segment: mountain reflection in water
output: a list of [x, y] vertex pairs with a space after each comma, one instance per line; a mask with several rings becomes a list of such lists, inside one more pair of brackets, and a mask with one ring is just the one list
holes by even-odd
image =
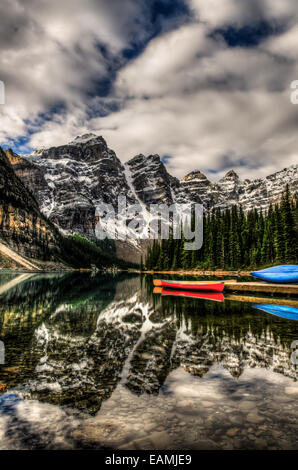
[[[157, 448], [236, 448], [293, 448], [296, 444], [295, 436], [297, 415], [297, 399], [296, 366], [291, 359], [293, 341], [298, 339], [297, 323], [268, 315], [247, 303], [235, 301], [215, 302], [205, 299], [154, 295], [150, 277], [77, 274], [12, 276], [0, 274], [0, 339], [5, 343], [5, 365], [0, 366], [0, 419], [4, 421], [0, 435], [0, 448], [61, 448], [88, 447]], [[197, 431], [190, 439], [188, 426], [197, 426]], [[170, 420], [167, 428], [159, 419]], [[33, 427], [35, 438], [30, 437]], [[15, 437], [9, 438], [12, 429]]]

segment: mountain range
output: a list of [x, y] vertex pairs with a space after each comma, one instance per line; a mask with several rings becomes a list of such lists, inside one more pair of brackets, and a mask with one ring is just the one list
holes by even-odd
[[[46, 250], [59, 250], [59, 244], [60, 234], [57, 228], [49, 222], [39, 208], [38, 202], [30, 191], [16, 175], [9, 160], [3, 150], [0, 147], [0, 246], [0, 266], [11, 268], [17, 267], [20, 261], [23, 267], [30, 268], [23, 256], [33, 259], [42, 259]], [[17, 260], [11, 259], [11, 249], [18, 253], [16, 256]], [[34, 264], [34, 268], [38, 268]]]
[[[160, 203], [168, 204], [193, 202], [202, 204], [207, 212], [214, 208], [225, 209], [240, 203], [245, 212], [251, 209], [266, 210], [271, 203], [279, 202], [287, 184], [293, 194], [298, 189], [298, 165], [293, 165], [267, 177], [254, 180], [242, 180], [232, 169], [216, 183], [211, 182], [205, 175], [198, 170], [193, 171], [180, 180], [173, 176], [168, 172], [159, 155], [137, 155], [123, 165], [114, 151], [110, 149], [103, 137], [92, 134], [85, 134], [62, 146], [38, 149], [29, 155], [19, 156], [9, 149], [5, 153], [8, 161], [16, 176], [37, 202], [41, 213], [64, 234], [78, 233], [90, 239], [94, 238], [96, 217], [95, 216], [96, 206], [102, 202], [111, 204], [116, 208], [118, 195], [126, 196], [128, 203], [139, 203], [147, 210], [151, 204]], [[117, 256], [130, 261], [136, 259], [135, 249], [129, 244], [117, 243]], [[138, 249], [139, 258], [143, 249]]]

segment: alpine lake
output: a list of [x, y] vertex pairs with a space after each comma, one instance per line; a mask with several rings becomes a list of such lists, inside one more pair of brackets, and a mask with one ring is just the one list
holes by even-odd
[[[224, 300], [186, 297], [175, 295], [166, 296], [153, 292], [153, 277], [126, 274], [108, 275], [83, 273], [61, 274], [34, 274], [2, 272], [0, 276], [0, 338], [2, 346], [2, 363], [0, 367], [0, 449], [112, 449], [145, 450], [298, 449], [297, 437], [298, 397], [296, 341], [298, 337], [298, 321], [277, 316], [256, 307], [254, 298], [225, 294]], [[298, 308], [298, 298], [286, 297], [286, 301]], [[268, 296], [268, 305], [277, 298]]]

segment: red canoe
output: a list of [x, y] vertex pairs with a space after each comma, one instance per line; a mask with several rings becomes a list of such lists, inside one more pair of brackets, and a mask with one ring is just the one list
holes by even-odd
[[154, 280], [154, 285], [157, 287], [188, 290], [198, 290], [218, 292], [223, 292], [225, 284], [223, 281], [183, 281], [177, 280], [179, 281], [163, 280]]
[[164, 296], [177, 296], [191, 298], [198, 298], [204, 300], [210, 300], [220, 302], [224, 302], [224, 296], [222, 293], [218, 292], [194, 292], [178, 290], [172, 290], [161, 288], [161, 292], [160, 293]]

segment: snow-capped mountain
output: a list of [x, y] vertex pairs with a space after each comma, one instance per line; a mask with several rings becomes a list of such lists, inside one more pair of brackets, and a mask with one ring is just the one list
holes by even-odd
[[[103, 138], [90, 134], [76, 138], [67, 145], [36, 151], [25, 159], [20, 159], [14, 166], [17, 173], [29, 187], [35, 195], [44, 214], [65, 231], [74, 231], [88, 235], [94, 235], [95, 219], [95, 208], [101, 202], [115, 205], [119, 195], [125, 195], [130, 203], [137, 202], [128, 184], [124, 167], [113, 151], [109, 149]], [[39, 174], [42, 172], [44, 185], [36, 185], [31, 173]], [[30, 171], [26, 170], [30, 164]]]
[[17, 174], [35, 195], [44, 214], [63, 230], [77, 232], [90, 236], [94, 235], [96, 215], [96, 208], [100, 202], [112, 204], [116, 211], [119, 196], [126, 196], [128, 203], [141, 205], [145, 211], [149, 209], [150, 204], [161, 203], [165, 204], [195, 202], [202, 203], [207, 210], [214, 208], [228, 208], [235, 204], [241, 204], [245, 212], [251, 208], [266, 209], [272, 203], [279, 202], [287, 183], [293, 193], [298, 189], [298, 165], [294, 165], [265, 178], [252, 181], [248, 180], [242, 181], [232, 169], [217, 183], [210, 182], [205, 175], [197, 170], [186, 175], [181, 181], [170, 175], [158, 155], [145, 156], [140, 154], [122, 165], [115, 152], [109, 149], [103, 137], [90, 134], [77, 137], [67, 145], [38, 150], [24, 157], [19, 157], [9, 150], [7, 154]]
[[[5, 152], [0, 147], [0, 227], [1, 243], [3, 242], [10, 247], [13, 251], [6, 252], [1, 257], [1, 267], [17, 268], [21, 265], [24, 269], [24, 265], [27, 269], [38, 268], [35, 264], [28, 263], [23, 259], [16, 255], [16, 251], [22, 257], [24, 256], [37, 259], [42, 259], [44, 245], [48, 246], [50, 250], [59, 252], [59, 232], [54, 226], [44, 219], [37, 202], [28, 189], [16, 175]], [[16, 163], [19, 158], [9, 154], [11, 159]], [[35, 181], [38, 188], [38, 177]], [[37, 177], [38, 167], [35, 173]], [[21, 263], [25, 261], [25, 265]]]
[[181, 180], [181, 184], [187, 193], [190, 193], [190, 198], [193, 199], [200, 197], [205, 208], [209, 209], [216, 208], [224, 209], [229, 208], [233, 205], [240, 204], [245, 212], [255, 208], [264, 210], [268, 208], [271, 203], [275, 203], [280, 201], [286, 186], [288, 184], [291, 192], [294, 193], [298, 190], [298, 165], [293, 165], [288, 168], [286, 168], [263, 179], [249, 180], [241, 180], [234, 170], [230, 170], [226, 175], [215, 184], [209, 181], [204, 174], [199, 171], [193, 171]]

